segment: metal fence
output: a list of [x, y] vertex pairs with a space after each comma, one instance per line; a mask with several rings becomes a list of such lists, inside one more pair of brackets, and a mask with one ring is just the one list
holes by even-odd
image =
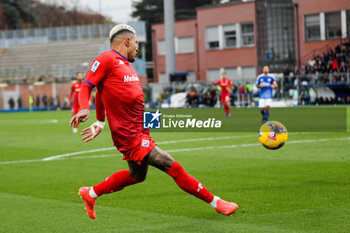
[[[279, 102], [280, 106], [308, 105], [311, 104], [350, 104], [350, 73], [335, 73], [333, 74], [316, 74], [297, 76], [284, 77], [281, 75], [276, 75], [277, 82], [279, 87], [273, 91], [274, 95], [274, 103]], [[220, 107], [220, 87], [213, 86], [211, 82], [176, 82], [167, 84], [153, 83], [143, 84], [146, 107], [158, 108], [167, 107], [173, 107], [173, 97], [177, 95], [181, 95], [183, 101], [181, 105], [174, 105], [178, 107]], [[54, 106], [60, 107], [64, 107], [69, 93], [71, 83], [71, 79], [60, 79], [53, 78], [40, 80], [42, 82], [29, 82], [21, 84], [17, 83], [14, 88], [7, 88], [0, 85], [0, 94], [2, 97], [2, 103], [0, 103], [0, 108], [9, 109], [8, 101], [10, 97], [16, 100], [21, 97], [25, 106], [28, 99], [28, 92], [33, 91], [33, 96], [44, 95], [55, 98]], [[235, 86], [232, 90], [231, 97], [231, 105], [238, 107], [252, 107], [257, 106], [259, 97], [259, 90], [255, 84], [255, 77], [248, 80], [242, 80], [233, 82]], [[194, 104], [189, 102], [187, 96], [190, 91], [195, 91], [197, 102]], [[209, 96], [215, 96], [217, 97], [215, 102], [208, 100]], [[72, 67], [75, 71], [77, 68]]]
[[[274, 100], [279, 101], [293, 101], [293, 104], [303, 104], [302, 99], [306, 99], [304, 104], [317, 104], [318, 99], [325, 97], [329, 98], [329, 93], [333, 93], [333, 99], [328, 99], [329, 103], [339, 103], [338, 97], [346, 98], [345, 102], [350, 101], [350, 73], [332, 73], [330, 74], [316, 74], [285, 76], [278, 74], [276, 76], [278, 86], [279, 87], [273, 90]], [[172, 95], [183, 92], [189, 92], [193, 90], [197, 93], [200, 99], [213, 89], [213, 85], [209, 82], [196, 82], [192, 83], [188, 82], [177, 82], [179, 83], [161, 84], [156, 83], [152, 84], [148, 84], [145, 90], [149, 93], [146, 93], [147, 101], [153, 106], [168, 105]], [[249, 79], [234, 81], [234, 87], [231, 94], [231, 103], [236, 106], [256, 106], [259, 96], [259, 90], [256, 86], [256, 77]], [[220, 87], [214, 87], [218, 95], [220, 94]], [[323, 87], [322, 92], [318, 92], [319, 87]], [[341, 95], [340, 97], [338, 94], [340, 89]]]

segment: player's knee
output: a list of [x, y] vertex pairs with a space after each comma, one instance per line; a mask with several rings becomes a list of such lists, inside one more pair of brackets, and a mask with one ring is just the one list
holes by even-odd
[[148, 174], [142, 174], [135, 172], [131, 170], [132, 171], [129, 171], [130, 176], [137, 180], [137, 181], [142, 182], [146, 179], [146, 175]]
[[143, 182], [146, 178], [146, 176], [141, 176], [137, 178], [138, 179], [134, 178], [140, 182]]

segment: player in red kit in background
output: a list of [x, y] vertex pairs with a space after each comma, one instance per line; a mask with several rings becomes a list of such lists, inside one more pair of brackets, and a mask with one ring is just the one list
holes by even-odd
[[[81, 72], [77, 72], [79, 73], [76, 73], [76, 77], [77, 81], [76, 81], [72, 84], [70, 93], [68, 99], [67, 106], [69, 109], [71, 102], [73, 96], [72, 110], [71, 110], [73, 115], [77, 113], [81, 110], [79, 104], [78, 97], [83, 79], [83, 76]], [[73, 127], [73, 133], [77, 133], [77, 130], [79, 123], [77, 125]]]
[[84, 202], [87, 213], [93, 220], [96, 216], [94, 207], [96, 199], [101, 195], [119, 191], [127, 186], [145, 181], [149, 165], [158, 168], [172, 177], [179, 187], [185, 191], [210, 204], [218, 212], [227, 215], [234, 213], [238, 207], [235, 203], [227, 202], [212, 194], [196, 179], [185, 171], [183, 167], [166, 152], [161, 150], [152, 139], [148, 130], [143, 129], [144, 96], [138, 76], [130, 64], [135, 58], [138, 52], [136, 34], [133, 28], [125, 24], [121, 24], [114, 27], [110, 33], [111, 50], [104, 52], [94, 60], [87, 74], [79, 95], [79, 101], [83, 109], [71, 118], [70, 125], [76, 125], [80, 120], [84, 122], [89, 118], [89, 108], [88, 99], [91, 91], [96, 85], [97, 89], [96, 98], [96, 114], [97, 122], [82, 131], [83, 140], [90, 141], [100, 134], [104, 126], [105, 115], [107, 117], [113, 141], [118, 150], [124, 155], [123, 159], [127, 161], [129, 169], [116, 172], [100, 183], [91, 187], [81, 187], [78, 192]]
[[226, 117], [230, 117], [230, 99], [231, 89], [233, 86], [233, 84], [230, 79], [227, 78], [227, 75], [224, 71], [222, 74], [222, 78], [217, 81], [218, 82], [212, 81], [213, 85], [220, 85], [221, 87], [221, 103], [224, 104], [224, 108], [226, 115]]

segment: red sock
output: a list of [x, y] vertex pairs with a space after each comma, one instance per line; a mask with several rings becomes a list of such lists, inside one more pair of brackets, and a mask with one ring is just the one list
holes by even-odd
[[213, 200], [214, 196], [214, 195], [209, 192], [199, 181], [192, 176], [186, 173], [186, 172], [182, 166], [177, 162], [173, 162], [167, 174], [171, 176], [175, 181], [179, 187], [188, 193], [193, 195], [202, 200], [208, 203], [209, 203]]
[[227, 103], [227, 106], [225, 103], [224, 107], [225, 113], [228, 114], [230, 113], [230, 107]]
[[100, 183], [92, 187], [98, 197], [100, 195], [118, 191], [122, 190], [125, 187], [133, 184], [141, 182], [137, 180], [130, 176], [129, 171], [130, 170], [123, 170], [115, 173]]

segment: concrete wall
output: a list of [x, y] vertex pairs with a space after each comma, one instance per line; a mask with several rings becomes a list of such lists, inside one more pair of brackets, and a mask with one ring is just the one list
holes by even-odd
[[[194, 36], [194, 53], [182, 54], [176, 54], [176, 69], [179, 70], [195, 71], [196, 81], [207, 81], [206, 72], [209, 69], [218, 69], [228, 67], [253, 66], [257, 67], [257, 58], [256, 47], [232, 48], [228, 48], [213, 50], [206, 50], [206, 44], [205, 31], [207, 26], [215, 26], [229, 24], [252, 22], [254, 25], [255, 17], [255, 7], [254, 2], [247, 2], [249, 3], [235, 4], [229, 4], [221, 6], [205, 8], [199, 8], [197, 11], [197, 19], [181, 21], [175, 22], [175, 33], [176, 37], [181, 37]], [[165, 55], [159, 57], [157, 47], [158, 40], [164, 39], [164, 24], [156, 24], [152, 26], [153, 31], [152, 36], [154, 63], [155, 72], [154, 73], [154, 81], [159, 83], [159, 73], [165, 72]], [[197, 29], [198, 31], [198, 39], [197, 36]], [[254, 26], [254, 30], [256, 30], [255, 25]]]
[[71, 83], [57, 83], [53, 84], [33, 85], [18, 85], [14, 86], [0, 87], [0, 109], [8, 108], [7, 100], [3, 99], [4, 92], [17, 92], [14, 98], [15, 104], [15, 108], [17, 108], [17, 100], [20, 95], [22, 99], [22, 108], [29, 108], [29, 96], [31, 93], [34, 98], [34, 106], [32, 107], [36, 107], [36, 97], [40, 95], [40, 105], [42, 108], [43, 104], [42, 98], [45, 94], [49, 98], [52, 96], [57, 102], [57, 95], [59, 98], [60, 104], [63, 105], [65, 101], [65, 98], [70, 94]]
[[[197, 72], [197, 58], [196, 60], [197, 55], [196, 53], [197, 51], [196, 46], [197, 48], [196, 26], [196, 20], [186, 20], [182, 21], [175, 22], [175, 34], [177, 38], [184, 37], [194, 37], [194, 46], [195, 52], [193, 53], [180, 54], [176, 54], [176, 69], [179, 71], [193, 71]], [[165, 36], [164, 25], [162, 24], [156, 24], [151, 27], [154, 31], [152, 34], [153, 51], [154, 63], [155, 70], [154, 73], [154, 81], [159, 83], [159, 73], [164, 73], [166, 69], [165, 66], [165, 55], [158, 55], [157, 44], [159, 40], [164, 40]]]
[[[228, 4], [209, 7], [205, 7], [197, 9], [197, 18], [193, 20], [175, 22], [175, 33], [176, 37], [187, 36], [192, 36], [196, 38], [196, 30], [198, 27], [198, 40], [195, 38], [195, 52], [191, 54], [179, 55], [176, 56], [177, 70], [194, 70], [196, 73], [196, 80], [209, 81], [206, 75], [208, 69], [216, 69], [228, 67], [239, 67], [240, 70], [243, 67], [252, 66], [257, 67], [257, 54], [256, 45], [258, 41], [255, 14], [255, 2], [248, 2], [236, 4]], [[315, 54], [321, 54], [331, 48], [333, 48], [347, 38], [345, 33], [342, 34], [342, 38], [327, 40], [325, 38], [315, 41], [305, 41], [304, 16], [310, 14], [322, 14], [326, 12], [338, 11], [342, 11], [343, 22], [346, 15], [346, 10], [350, 10], [350, 0], [295, 0], [294, 2], [299, 5], [299, 18], [295, 17], [296, 52], [298, 53], [297, 34], [297, 22], [299, 21], [300, 56], [303, 64]], [[206, 27], [211, 26], [240, 23], [253, 22], [255, 34], [255, 45], [251, 47], [237, 48], [229, 48], [210, 50], [206, 50], [206, 42], [205, 33]], [[155, 66], [155, 73], [154, 81], [158, 83], [159, 79], [158, 74], [165, 71], [165, 60], [164, 56], [158, 56], [157, 49], [157, 41], [164, 38], [164, 28], [163, 24], [157, 24], [152, 26], [153, 31], [152, 38]], [[347, 28], [344, 23], [343, 32]], [[199, 49], [197, 52], [197, 42]], [[199, 73], [197, 72], [199, 66]]]
[[254, 2], [248, 2], [248, 3], [225, 5], [213, 8], [202, 8], [197, 11], [199, 34], [200, 74], [200, 80], [207, 80], [206, 73], [207, 68], [208, 69], [229, 67], [250, 66], [257, 66], [257, 54], [256, 47], [238, 48], [234, 48], [218, 50], [206, 50], [205, 27], [212, 26], [239, 23], [253, 22], [255, 33], [255, 46], [256, 44], [255, 10], [255, 6]]

